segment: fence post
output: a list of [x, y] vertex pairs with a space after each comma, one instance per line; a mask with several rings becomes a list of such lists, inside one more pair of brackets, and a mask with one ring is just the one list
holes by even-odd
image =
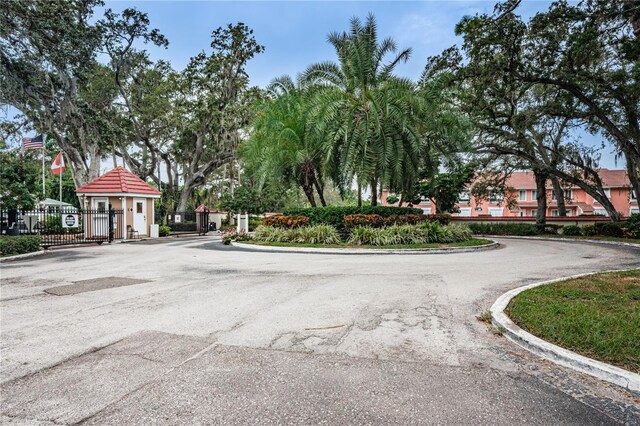
[[114, 221], [115, 213], [112, 207], [111, 203], [109, 203], [108, 208], [108, 242], [111, 243], [114, 239]]

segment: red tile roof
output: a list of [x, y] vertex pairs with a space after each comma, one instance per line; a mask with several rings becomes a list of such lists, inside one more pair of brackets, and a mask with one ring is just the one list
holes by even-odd
[[155, 188], [151, 186], [137, 176], [122, 167], [117, 167], [88, 183], [76, 189], [76, 193], [99, 194], [110, 194], [114, 193], [118, 194], [123, 193], [139, 194], [160, 195], [161, 193]]
[[[625, 170], [618, 170], [600, 169], [599, 174], [605, 188], [615, 188], [630, 187], [630, 181]], [[514, 172], [507, 181], [507, 186], [517, 189], [536, 189], [535, 179], [533, 172]], [[547, 188], [551, 187], [550, 182], [547, 182]]]

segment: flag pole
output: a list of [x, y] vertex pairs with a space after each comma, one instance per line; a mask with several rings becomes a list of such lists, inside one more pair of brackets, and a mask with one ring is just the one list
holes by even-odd
[[43, 144], [42, 151], [42, 193], [43, 201], [46, 197], [45, 184], [45, 151], [44, 146]]
[[59, 202], [62, 203], [62, 164], [64, 163], [63, 156], [62, 152], [60, 152], [61, 158], [60, 156], [59, 173]]

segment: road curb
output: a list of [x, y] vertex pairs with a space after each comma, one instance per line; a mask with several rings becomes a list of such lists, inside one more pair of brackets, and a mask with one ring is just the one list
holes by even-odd
[[498, 235], [481, 235], [479, 236], [490, 238], [518, 239], [530, 240], [549, 241], [561, 242], [578, 243], [592, 243], [610, 245], [629, 247], [636, 248], [640, 248], [640, 244], [634, 243], [630, 243], [619, 241], [598, 240], [586, 239], [558, 238], [550, 237], [528, 236], [499, 235]]
[[47, 252], [45, 251], [47, 250], [41, 249], [39, 251], [28, 253], [0, 258], [0, 263], [2, 263], [27, 259], [39, 256]]
[[508, 291], [499, 297], [490, 309], [493, 324], [501, 330], [505, 336], [524, 348], [546, 359], [558, 364], [581, 372], [636, 392], [640, 392], [640, 375], [606, 363], [589, 358], [548, 342], [527, 332], [515, 324], [504, 312], [511, 300], [516, 296], [526, 290], [540, 286], [601, 273], [612, 272], [622, 272], [636, 269], [624, 269], [585, 273], [531, 284]]
[[489, 250], [497, 248], [500, 244], [494, 241], [491, 243], [477, 246], [461, 247], [439, 248], [407, 249], [365, 249], [343, 248], [324, 248], [302, 247], [266, 246], [262, 245], [241, 243], [242, 242], [232, 242], [231, 244], [235, 247], [255, 250], [259, 251], [278, 252], [310, 253], [333, 254], [359, 254], [361, 255], [372, 254], [447, 254], [460, 253]]

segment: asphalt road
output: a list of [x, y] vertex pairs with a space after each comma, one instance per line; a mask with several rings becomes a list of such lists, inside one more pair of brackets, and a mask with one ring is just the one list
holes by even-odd
[[0, 420], [7, 424], [424, 424], [640, 424], [640, 396], [540, 360], [500, 336], [475, 319], [505, 291], [532, 282], [579, 273], [640, 266], [640, 250], [582, 243], [504, 240], [502, 248], [485, 252], [435, 255], [334, 255], [256, 252], [225, 247], [210, 237], [58, 250], [30, 260], [2, 264], [0, 294]]

